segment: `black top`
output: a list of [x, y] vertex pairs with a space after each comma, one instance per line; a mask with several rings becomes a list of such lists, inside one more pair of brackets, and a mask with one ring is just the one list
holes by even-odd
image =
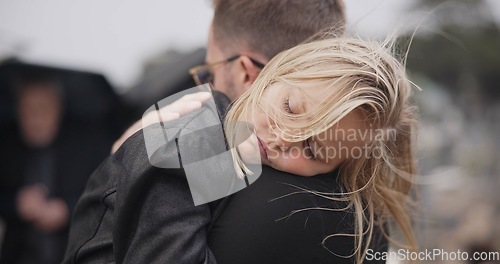
[[[349, 210], [341, 210], [347, 205], [343, 202], [334, 201], [311, 193], [310, 191], [329, 193], [339, 193], [340, 189], [337, 180], [337, 171], [312, 177], [305, 177], [292, 175], [264, 166], [262, 174], [258, 180], [245, 189], [228, 198], [222, 214], [213, 222], [209, 235], [208, 243], [219, 264], [234, 263], [353, 263], [354, 238], [350, 236], [338, 236], [329, 238], [322, 244], [323, 240], [329, 235], [342, 233], [347, 234], [353, 234], [353, 213]], [[383, 252], [387, 251], [387, 241], [381, 237], [378, 229], [372, 247], [375, 251]]]

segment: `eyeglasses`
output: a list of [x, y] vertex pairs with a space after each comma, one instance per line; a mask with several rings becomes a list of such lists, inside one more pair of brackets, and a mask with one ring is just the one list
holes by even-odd
[[[194, 67], [189, 70], [189, 73], [193, 78], [197, 86], [198, 85], [199, 85], [207, 83], [211, 84], [213, 87], [213, 83], [214, 77], [210, 69], [211, 68], [217, 65], [220, 65], [231, 62], [244, 55], [235, 55], [225, 60], [209, 64], [201, 65]], [[249, 57], [249, 58], [254, 65], [262, 69], [262, 68], [266, 65], [254, 59]]]

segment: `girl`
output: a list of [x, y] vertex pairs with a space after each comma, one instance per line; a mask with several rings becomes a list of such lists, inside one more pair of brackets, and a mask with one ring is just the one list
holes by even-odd
[[[233, 104], [225, 120], [226, 134], [232, 149], [235, 166], [241, 176], [252, 172], [244, 163], [250, 161], [239, 153], [246, 153], [244, 144], [237, 144], [235, 136], [245, 129], [251, 129], [255, 135], [251, 138], [254, 143], [246, 146], [257, 146], [263, 164], [279, 170], [307, 177], [340, 169], [340, 178], [342, 193], [335, 194], [305, 190], [319, 196], [337, 201], [346, 201], [349, 205], [343, 210], [352, 210], [355, 214], [355, 251], [357, 262], [362, 262], [372, 238], [373, 230], [378, 227], [389, 240], [388, 227], [396, 226], [406, 240], [396, 245], [412, 250], [416, 250], [416, 241], [411, 225], [409, 204], [410, 200], [411, 178], [415, 171], [412, 149], [412, 135], [415, 123], [415, 109], [410, 100], [411, 86], [406, 77], [403, 65], [394, 58], [387, 49], [376, 43], [369, 43], [353, 38], [334, 38], [303, 44], [279, 54], [267, 64], [251, 88]], [[324, 240], [339, 234], [332, 234]]]
[[[303, 44], [279, 54], [267, 64], [252, 87], [233, 105], [225, 119], [225, 131], [233, 159], [228, 158], [228, 167], [216, 162], [208, 164], [194, 175], [205, 180], [209, 171], [215, 171], [216, 176], [234, 168], [239, 176], [251, 174], [251, 162], [260, 162], [277, 170], [261, 175], [259, 181], [229, 197], [212, 203], [194, 206], [186, 168], [191, 165], [183, 161], [183, 169], [162, 169], [152, 166], [146, 150], [145, 133], [136, 133], [98, 168], [91, 177], [74, 213], [65, 263], [244, 263], [305, 263], [331, 263], [332, 256], [319, 245], [323, 238], [323, 248], [330, 238], [341, 236], [354, 237], [354, 243], [335, 243], [332, 252], [341, 247], [343, 262], [363, 262], [370, 246], [384, 244], [375, 238], [381, 233], [389, 240], [413, 251], [417, 245], [411, 228], [410, 209], [411, 176], [414, 172], [411, 142], [415, 122], [414, 109], [410, 101], [411, 88], [403, 67], [386, 49], [375, 43], [367, 43], [353, 38], [334, 38]], [[201, 154], [226, 151], [224, 141], [210, 140], [218, 137], [205, 131], [179, 139], [179, 144], [170, 142], [155, 149], [164, 157], [183, 158], [182, 149], [192, 155], [193, 165], [206, 158]], [[203, 107], [162, 127], [175, 130], [180, 135], [196, 125], [196, 121], [205, 122], [211, 110]], [[275, 211], [297, 213], [311, 209], [332, 213], [287, 221], [277, 222]], [[298, 188], [299, 192], [285, 193], [279, 204], [270, 202], [267, 197], [280, 198], [278, 184], [287, 181]], [[389, 238], [389, 228], [395, 226], [406, 240], [400, 243]], [[328, 200], [329, 204], [320, 208], [320, 203], [301, 192]], [[338, 222], [347, 222], [349, 232], [340, 233]], [[240, 144], [241, 135], [248, 135], [248, 130], [254, 134]], [[300, 208], [304, 205], [317, 206], [313, 208]], [[251, 153], [259, 153], [256, 161]], [[341, 261], [336, 254], [335, 263]], [[300, 256], [311, 261], [301, 261]]]

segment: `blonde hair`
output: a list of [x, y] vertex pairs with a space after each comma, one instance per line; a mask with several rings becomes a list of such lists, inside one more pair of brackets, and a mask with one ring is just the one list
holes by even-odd
[[[377, 140], [369, 142], [371, 152], [378, 151], [355, 159], [349, 159], [342, 163], [339, 175], [344, 192], [340, 197], [314, 191], [310, 192], [332, 200], [347, 201], [349, 205], [343, 209], [355, 211], [354, 234], [333, 234], [324, 238], [323, 243], [330, 237], [341, 235], [350, 235], [355, 237], [355, 249], [356, 261], [362, 263], [373, 236], [374, 227], [378, 227], [387, 239], [398, 246], [416, 251], [417, 244], [412, 225], [411, 214], [412, 186], [411, 177], [416, 173], [412, 149], [412, 137], [416, 124], [415, 109], [410, 100], [412, 86], [406, 75], [404, 67], [391, 53], [391, 47], [374, 42], [369, 42], [354, 38], [344, 37], [326, 39], [300, 45], [280, 53], [267, 64], [250, 89], [235, 101], [225, 120], [226, 135], [235, 159], [235, 165], [240, 175], [251, 173], [236, 151], [235, 135], [238, 129], [238, 121], [252, 115], [252, 109], [262, 109], [275, 120], [276, 126], [291, 141], [301, 141], [326, 130], [339, 122], [342, 118], [355, 109], [361, 109], [369, 123], [381, 133], [390, 131], [391, 135], [380, 135]], [[310, 87], [326, 87], [326, 92], [323, 100], [307, 114], [313, 117], [298, 127], [291, 127], [280, 119], [283, 113], [277, 114], [276, 107], [263, 104], [261, 99], [266, 89], [275, 83], [280, 83], [306, 91]], [[389, 229], [395, 225], [405, 241], [399, 242], [389, 236]]]

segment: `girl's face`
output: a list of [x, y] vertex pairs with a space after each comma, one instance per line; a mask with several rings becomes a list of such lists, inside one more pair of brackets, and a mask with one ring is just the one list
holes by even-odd
[[[286, 136], [279, 135], [279, 130], [275, 128], [275, 121], [261, 109], [254, 109], [249, 113], [254, 115], [254, 134], [250, 139], [253, 143], [254, 150], [257, 146], [262, 164], [267, 165], [281, 171], [303, 176], [311, 176], [332, 171], [347, 159], [354, 155], [359, 156], [364, 144], [360, 137], [353, 137], [351, 133], [364, 133], [366, 126], [362, 112], [358, 109], [352, 111], [338, 123], [321, 133], [299, 142], [293, 142], [286, 140]], [[307, 95], [299, 89], [277, 83], [270, 86], [264, 93], [261, 99], [265, 110], [266, 106], [280, 108], [276, 115], [282, 115], [280, 120], [286, 124], [300, 125], [300, 122], [305, 122], [311, 115], [297, 119], [284, 116], [284, 112], [295, 115], [306, 114], [325, 99], [325, 93], [321, 87], [315, 88], [307, 88]]]

